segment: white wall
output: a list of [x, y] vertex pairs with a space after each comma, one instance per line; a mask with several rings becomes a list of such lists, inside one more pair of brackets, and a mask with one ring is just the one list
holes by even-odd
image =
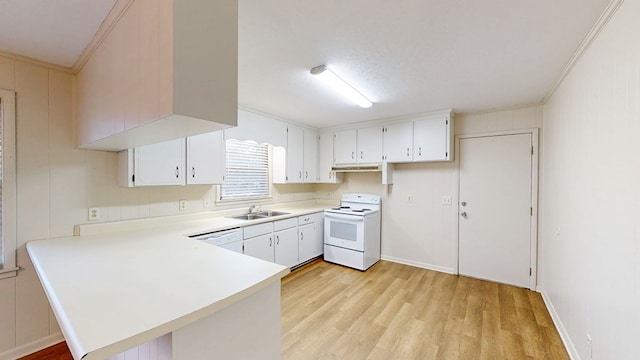
[[546, 155], [542, 178], [542, 205], [540, 230], [540, 282], [544, 293], [561, 325], [561, 332], [570, 343], [570, 348], [575, 358], [589, 359], [586, 334], [593, 339], [593, 359], [640, 359], [640, 349], [637, 345], [640, 332], [640, 91], [640, 48], [638, 44], [640, 0], [626, 0], [544, 107], [543, 149]]
[[[352, 192], [374, 193], [382, 196], [382, 258], [417, 266], [447, 272], [454, 272], [457, 255], [455, 252], [457, 219], [457, 206], [440, 205], [442, 196], [451, 196], [453, 204], [457, 203], [457, 174], [454, 162], [400, 164], [395, 166], [394, 177], [394, 184], [387, 187], [381, 184], [381, 173], [347, 173], [343, 184], [331, 185], [325, 184], [316, 186], [317, 198], [338, 199], [343, 193]], [[530, 106], [521, 108], [474, 114], [457, 114], [455, 120], [455, 135], [471, 134], [542, 127], [542, 106]], [[413, 203], [407, 203], [407, 195], [413, 196]]]
[[[60, 339], [59, 329], [26, 252], [24, 244], [31, 240], [73, 235], [73, 225], [87, 222], [87, 207], [100, 207], [104, 221], [171, 215], [178, 213], [178, 199], [189, 200], [189, 209], [180, 214], [215, 209], [215, 186], [119, 188], [116, 179], [117, 157], [115, 153], [74, 149], [73, 140], [72, 105], [72, 74], [0, 55], [0, 88], [16, 91], [17, 115], [17, 216], [18, 265], [22, 268], [17, 277], [0, 280], [0, 359], [11, 359]], [[273, 186], [273, 200], [264, 203], [311, 199], [314, 195], [313, 185]], [[214, 207], [206, 210], [203, 206], [206, 197]], [[69, 263], [69, 271], [81, 271]]]

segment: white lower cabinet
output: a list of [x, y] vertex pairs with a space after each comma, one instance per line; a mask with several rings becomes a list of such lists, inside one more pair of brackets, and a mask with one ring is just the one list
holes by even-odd
[[274, 249], [275, 253], [275, 262], [282, 265], [290, 267], [294, 266], [298, 264], [298, 223], [296, 218], [290, 218], [273, 222], [275, 245]]
[[323, 254], [324, 226], [324, 212], [320, 212], [312, 214], [265, 223], [243, 227], [243, 253], [247, 255], [286, 266], [293, 267]]
[[243, 228], [243, 253], [250, 256], [272, 262], [275, 260], [274, 253], [273, 223], [264, 223], [255, 225], [249, 226]]
[[299, 249], [299, 263], [303, 263], [307, 261], [323, 254], [324, 221], [324, 213], [320, 212], [312, 214], [298, 217]]
[[296, 218], [292, 218], [283, 220], [244, 227], [243, 253], [247, 255], [286, 266], [291, 267], [298, 264], [298, 222]]

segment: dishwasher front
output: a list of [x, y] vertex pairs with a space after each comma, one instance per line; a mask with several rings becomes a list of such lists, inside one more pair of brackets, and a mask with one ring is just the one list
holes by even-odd
[[231, 229], [223, 230], [214, 232], [191, 236], [190, 237], [204, 242], [213, 245], [225, 248], [239, 253], [243, 253], [242, 242], [243, 237], [241, 228], [233, 228]]

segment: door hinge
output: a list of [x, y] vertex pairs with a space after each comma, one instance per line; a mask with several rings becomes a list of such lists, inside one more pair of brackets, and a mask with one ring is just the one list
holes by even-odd
[[532, 145], [531, 150], [531, 155], [534, 155], [534, 148]]
[[445, 157], [448, 157], [448, 152], [445, 152]]
[[530, 216], [534, 215], [533, 214], [533, 210], [531, 206], [530, 208]]
[[532, 276], [532, 269], [530, 266], [529, 272], [529, 276]]
[[132, 174], [132, 183], [135, 183], [135, 174]]

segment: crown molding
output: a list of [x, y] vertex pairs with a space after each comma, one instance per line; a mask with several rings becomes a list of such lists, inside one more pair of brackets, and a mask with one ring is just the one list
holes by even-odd
[[613, 17], [621, 5], [623, 4], [624, 0], [611, 0], [597, 21], [588, 33], [565, 67], [560, 76], [547, 95], [543, 99], [542, 103], [546, 103], [552, 96], [573, 68], [580, 60], [593, 42], [598, 36], [612, 17]]

